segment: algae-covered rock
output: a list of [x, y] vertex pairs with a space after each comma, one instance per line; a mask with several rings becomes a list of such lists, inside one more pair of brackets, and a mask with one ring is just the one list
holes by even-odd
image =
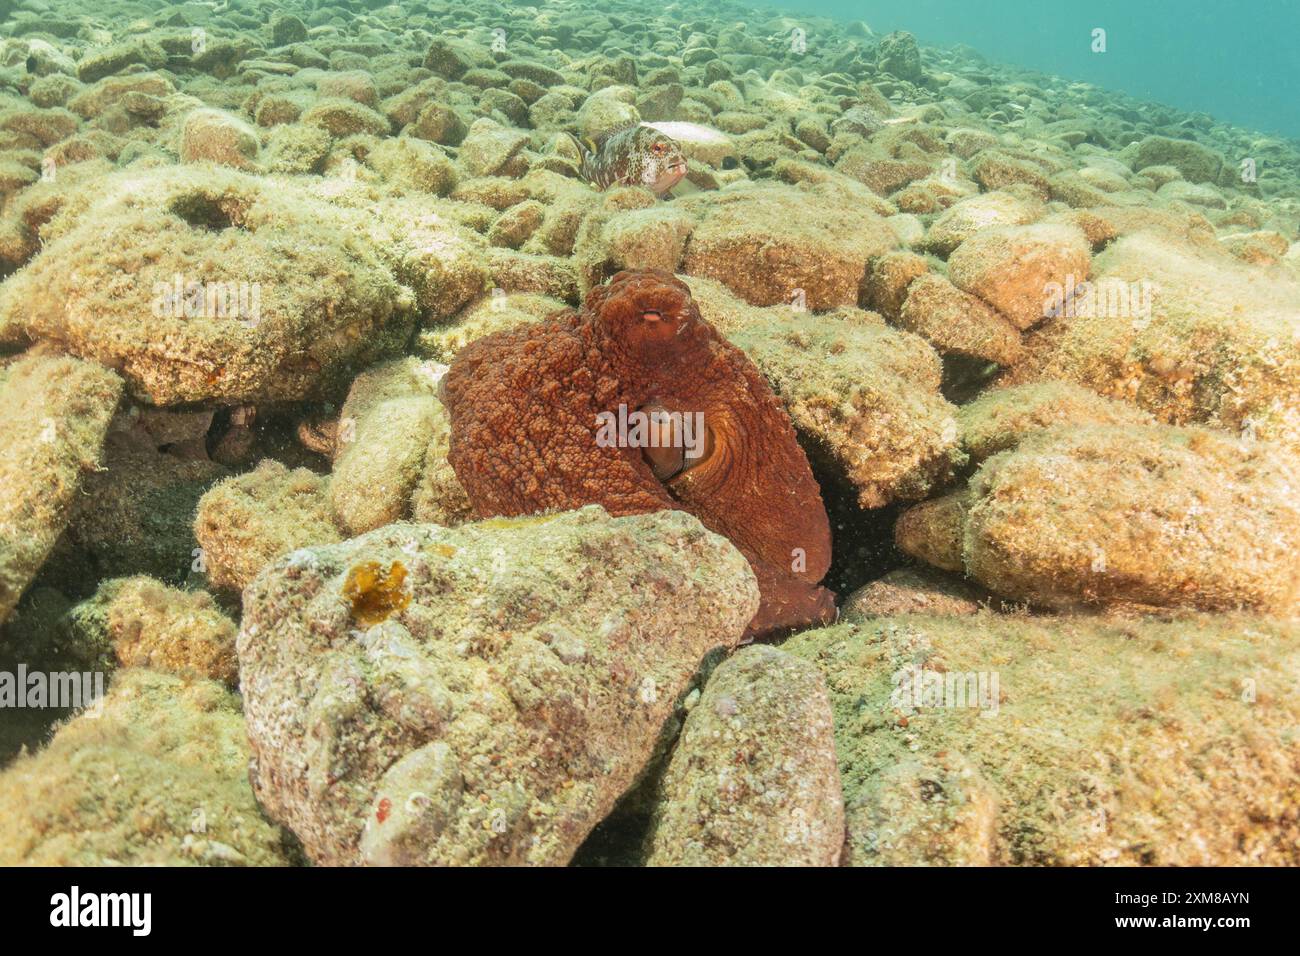
[[946, 257], [965, 241], [985, 229], [994, 227], [1028, 225], [1042, 217], [1045, 208], [1041, 202], [1020, 197], [1007, 192], [993, 191], [961, 200], [942, 213], [929, 227], [924, 240], [925, 247], [936, 254]]
[[[6, 271], [12, 271], [25, 263], [40, 250], [41, 233], [48, 222], [56, 215], [70, 193], [75, 192], [79, 185], [104, 175], [113, 167], [103, 159], [90, 159], [62, 168], [55, 163], [56, 175], [51, 179], [42, 179], [13, 197], [6, 205], [4, 214], [0, 219], [0, 261]], [[22, 330], [20, 314], [0, 318], [0, 344], [19, 345], [28, 339]]]
[[239, 647], [241, 681], [254, 756], [253, 785], [267, 811], [297, 834], [309, 856], [319, 864], [563, 864], [636, 778], [651, 755], [661, 728], [708, 650], [735, 645], [758, 606], [757, 586], [743, 555], [685, 513], [672, 511], [615, 519], [596, 506], [543, 518], [492, 520], [455, 529], [397, 523], [337, 546], [301, 552], [273, 565], [247, 591]]
[[930, 162], [915, 160], [902, 160], [881, 155], [877, 149], [866, 146], [849, 150], [840, 157], [835, 166], [836, 170], [856, 180], [881, 197], [890, 196], [914, 181], [924, 179], [933, 171]]
[[493, 294], [481, 298], [463, 310], [451, 323], [422, 330], [417, 337], [416, 348], [421, 356], [448, 365], [458, 352], [477, 338], [522, 324], [537, 321], [565, 308], [564, 302], [549, 296], [525, 293], [508, 293], [504, 290], [494, 290]]
[[55, 340], [78, 356], [99, 360], [119, 370], [135, 395], [159, 405], [210, 400], [229, 402], [305, 398], [335, 387], [353, 364], [393, 353], [408, 337], [413, 319], [408, 296], [369, 244], [358, 239], [348, 216], [286, 184], [273, 187], [252, 176], [211, 167], [173, 167], [140, 173], [133, 170], [89, 183], [60, 213], [44, 248], [27, 266], [0, 287], [0, 326], [13, 322], [33, 338]]
[[[692, 298], [700, 309], [703, 318], [725, 335], [730, 336], [754, 325], [762, 325], [775, 320], [792, 318], [799, 315], [792, 306], [780, 306], [762, 307], [753, 305], [739, 298], [725, 285], [715, 280], [703, 277], [677, 276], [691, 288]], [[843, 310], [837, 310], [829, 314], [839, 316]], [[865, 313], [861, 313], [866, 321], [872, 321]]]
[[1069, 307], [1026, 341], [1027, 356], [1008, 381], [1065, 380], [1137, 404], [1164, 422], [1175, 424], [1208, 424], [1300, 449], [1300, 353], [1294, 341], [1300, 280], [1248, 266], [1223, 251], [1171, 240], [1146, 230], [1120, 238], [1097, 258], [1089, 290], [1075, 295]]
[[1022, 354], [1020, 332], [1013, 323], [977, 297], [959, 289], [942, 276], [930, 273], [921, 276], [910, 283], [896, 322], [899, 327], [918, 334], [942, 353], [972, 357], [1006, 366], [1014, 364]]
[[1046, 224], [991, 228], [980, 231], [963, 242], [949, 257], [950, 278], [957, 287], [977, 296], [995, 308], [1019, 329], [1026, 329], [1048, 317], [1051, 290], [1086, 282], [1090, 267], [1090, 246], [1080, 231], [1066, 224]]
[[363, 230], [400, 280], [414, 292], [418, 312], [425, 322], [440, 322], [452, 316], [488, 287], [489, 277], [482, 238], [459, 224], [445, 207], [418, 195], [367, 206], [356, 225]]
[[459, 79], [469, 70], [475, 67], [490, 66], [494, 63], [488, 50], [476, 43], [462, 38], [445, 36], [435, 38], [426, 51], [422, 63], [424, 67], [439, 76], [450, 79]]
[[846, 863], [854, 865], [1295, 865], [1300, 862], [1300, 822], [1294, 780], [1300, 745], [1294, 732], [1300, 713], [1293, 659], [1300, 646], [1296, 625], [1240, 616], [1123, 620], [1077, 617], [1037, 619], [984, 613], [976, 617], [906, 616], [855, 621], [794, 636], [782, 649], [817, 663], [830, 690], [848, 828]]
[[439, 375], [435, 364], [407, 358], [372, 368], [356, 379], [339, 416], [338, 443], [328, 493], [336, 525], [353, 536], [409, 516], [413, 491], [423, 472], [425, 453], [433, 436], [439, 403], [436, 393]]
[[319, 128], [286, 121], [284, 125], [277, 126], [270, 134], [264, 156], [265, 167], [270, 173], [298, 175], [321, 171], [330, 152], [331, 139], [325, 131]]
[[869, 260], [897, 244], [886, 222], [868, 208], [847, 208], [828, 191], [770, 184], [687, 198], [682, 204], [700, 220], [687, 246], [683, 269], [689, 275], [717, 279], [753, 305], [770, 305], [798, 300], [809, 309], [822, 310], [841, 305], [856, 305]]
[[581, 294], [585, 293], [624, 269], [656, 269], [671, 273], [677, 272], [695, 223], [689, 214], [670, 206], [659, 205], [620, 212], [596, 212], [586, 218], [578, 235], [574, 252], [578, 267]]
[[1191, 183], [1216, 182], [1224, 164], [1223, 158], [1212, 150], [1192, 140], [1178, 139], [1162, 136], [1149, 136], [1130, 148], [1132, 169], [1142, 171], [1153, 166], [1169, 166], [1174, 168]]
[[563, 257], [535, 254], [500, 248], [488, 250], [486, 258], [493, 285], [493, 294], [515, 292], [559, 300], [563, 303], [576, 303], [579, 299], [579, 277], [575, 262]]
[[592, 93], [582, 104], [576, 116], [579, 133], [582, 137], [598, 142], [614, 132], [640, 123], [641, 116], [635, 105], [636, 91], [628, 86], [614, 85], [605, 87]]
[[997, 149], [982, 150], [968, 162], [970, 173], [985, 191], [1020, 190], [1034, 200], [1045, 201], [1049, 198], [1051, 190], [1050, 182], [1040, 166], [1019, 156]]
[[897, 321], [911, 284], [928, 273], [930, 266], [925, 257], [906, 251], [898, 250], [884, 254], [871, 262], [863, 285], [861, 299], [864, 306], [878, 312], [890, 321]]
[[658, 792], [647, 863], [653, 866], [833, 866], [838, 864], [844, 839], [844, 819], [829, 699], [819, 671], [810, 663], [768, 645], [743, 648], [715, 669], [688, 716]]
[[269, 458], [248, 473], [221, 481], [203, 496], [198, 505], [194, 528], [201, 550], [200, 570], [207, 574], [214, 587], [242, 591], [266, 565], [283, 553], [314, 545], [327, 544], [341, 540], [333, 521], [328, 492], [328, 480], [304, 468], [290, 469]]
[[528, 136], [521, 131], [505, 127], [488, 118], [481, 118], [472, 125], [460, 147], [458, 158], [461, 166], [469, 176], [509, 175], [523, 172], [523, 167], [518, 164], [520, 152], [528, 142]]
[[257, 158], [260, 146], [256, 131], [241, 119], [221, 110], [205, 108], [194, 110], [186, 117], [182, 128], [178, 152], [183, 162], [192, 163], [208, 162], [243, 169], [253, 166]]
[[83, 83], [91, 83], [138, 65], [151, 69], [156, 69], [166, 64], [167, 56], [163, 48], [155, 42], [143, 37], [134, 37], [120, 42], [89, 49], [77, 65], [77, 76]]
[[0, 623], [7, 617], [44, 562], [69, 521], [84, 476], [99, 465], [104, 438], [123, 389], [122, 379], [98, 365], [67, 357], [34, 353], [13, 363], [0, 381]]
[[913, 35], [905, 31], [896, 31], [881, 38], [877, 51], [877, 65], [880, 70], [902, 79], [917, 83], [921, 82], [924, 78], [920, 51]]
[[431, 523], [452, 528], [474, 518], [474, 511], [467, 494], [448, 459], [451, 441], [451, 419], [444, 405], [439, 401], [432, 407], [432, 423], [423, 457], [421, 474], [411, 499], [411, 516], [416, 522]]
[[82, 866], [283, 865], [292, 862], [281, 833], [262, 818], [247, 777], [248, 746], [238, 698], [214, 681], [184, 679], [139, 668], [118, 672], [102, 705], [63, 726], [46, 750], [17, 760], [0, 775], [0, 862], [4, 865]]
[[[1300, 507], [1293, 490], [1293, 467], [1279, 448], [1262, 442], [1244, 442], [1207, 429], [1154, 426], [1085, 425], [1056, 427], [1027, 434], [1013, 450], [994, 455], [977, 471], [959, 505], [943, 510], [933, 501], [917, 507], [918, 518], [900, 518], [899, 543], [905, 550], [948, 570], [962, 570], [997, 594], [1039, 605], [1066, 609], [1089, 605], [1181, 606], [1225, 610], [1247, 608], [1285, 615], [1300, 611], [1300, 567], [1293, 558], [1300, 543]], [[925, 535], [903, 530], [905, 522], [935, 529]], [[938, 543], [960, 540], [959, 565], [951, 547]]]
[[488, 241], [492, 246], [513, 249], [517, 249], [544, 223], [546, 208], [544, 204], [536, 200], [526, 200], [509, 208], [500, 214], [494, 222], [488, 234]]
[[386, 117], [370, 107], [346, 97], [327, 97], [319, 100], [302, 114], [300, 121], [306, 125], [319, 127], [336, 139], [363, 133], [380, 136], [390, 133], [390, 125]]
[[988, 390], [956, 413], [963, 447], [972, 462], [980, 463], [998, 452], [1014, 448], [1026, 435], [1052, 426], [1065, 424], [1130, 425], [1154, 424], [1154, 419], [1149, 414], [1130, 404], [1106, 397], [1068, 382], [1047, 381]]
[[96, 119], [109, 112], [133, 94], [163, 98], [176, 92], [176, 87], [170, 78], [160, 73], [152, 72], [140, 72], [118, 76], [109, 76], [78, 89], [67, 102], [68, 109], [88, 120]]
[[457, 183], [456, 169], [449, 157], [436, 146], [421, 139], [401, 137], [381, 141], [368, 153], [367, 162], [385, 177], [388, 183], [442, 196], [450, 192]]
[[522, 251], [567, 257], [573, 253], [578, 232], [586, 216], [602, 203], [601, 196], [586, 185], [570, 180], [563, 180], [542, 194], [543, 200], [550, 204], [544, 222], [521, 247]]
[[[831, 519], [841, 622], [920, 612], [977, 629], [990, 611], [1065, 632], [1091, 614], [1300, 613], [1294, 470], [1300, 444], [1300, 142], [1140, 98], [832, 18], [719, 4], [200, 0], [0, 0], [0, 672], [172, 669], [234, 685], [230, 621], [262, 574], [269, 580], [258, 623], [291, 661], [263, 684], [261, 726], [310, 728], [270, 740], [261, 784], [329, 862], [644, 863], [656, 794], [683, 722], [732, 638], [717, 640], [689, 684], [683, 681], [734, 571], [703, 545], [672, 555], [657, 516], [628, 533], [559, 516], [561, 555], [546, 555], [534, 525], [481, 523], [449, 459], [450, 424], [437, 381], [471, 341], [570, 309], [619, 270], [655, 268], [686, 281], [703, 318], [747, 353], [787, 408]], [[1115, 738], [1152, 712], [1103, 706], [1078, 753], [1002, 749], [986, 761], [908, 741], [852, 786], [871, 823], [850, 852], [905, 862], [1242, 862], [1296, 810], [1273, 799], [1278, 787], [1243, 764], [1237, 738], [1166, 738], [1207, 781], [1227, 740], [1230, 801], [1260, 780], [1269, 797], [1247, 809], [1236, 858], [1192, 816], [1218, 810], [1189, 784], [1090, 805], [1081, 748], [1097, 741], [1097, 780], [1135, 779]], [[660, 817], [657, 861], [827, 863], [832, 840], [795, 841], [784, 772], [820, 748], [798, 744], [817, 691], [802, 675], [764, 691], [790, 660], [745, 652], [714, 688], [755, 662], [758, 723], [697, 709]], [[673, 140], [688, 160], [685, 176], [670, 193], [601, 182], [591, 161], [626, 164], [610, 134], [642, 124]], [[0, 763], [47, 742], [75, 707], [0, 708]], [[1080, 711], [1084, 684], [1064, 665], [1037, 675], [1033, 705], [1046, 710], [1059, 682]], [[60, 837], [126, 802], [94, 807], [97, 783], [51, 825]], [[652, 715], [636, 707], [660, 652], [675, 681]], [[667, 474], [676, 455], [627, 449], [632, 464]], [[1070, 815], [1114, 831], [1069, 842]], [[1041, 629], [1008, 649], [1034, 654], [1058, 632]], [[395, 543], [407, 521], [450, 529]], [[987, 767], [1009, 774], [1036, 775], [1013, 793]], [[1185, 618], [1239, 647], [1213, 618]], [[732, 490], [747, 470], [713, 462]], [[560, 396], [585, 383], [560, 378], [543, 384]], [[1118, 663], [1135, 687], [1147, 663]], [[725, 763], [729, 741], [754, 762]]]
[[900, 550], [938, 569], [961, 574], [965, 572], [963, 553], [963, 537], [969, 500], [969, 489], [963, 486], [956, 490], [913, 506], [902, 513], [895, 524], [895, 542]]
[[730, 337], [760, 368], [784, 403], [799, 433], [814, 439], [816, 451], [829, 457], [854, 486], [861, 507], [879, 507], [891, 502], [921, 498], [946, 479], [960, 456], [954, 410], [939, 394], [941, 372], [938, 357], [921, 339], [878, 322], [839, 320], [826, 316], [797, 315], [743, 328]]
[[914, 568], [897, 569], [855, 591], [845, 598], [840, 610], [840, 619], [884, 617], [905, 614], [924, 614], [946, 616], [972, 615], [978, 613], [989, 600], [987, 593], [960, 577], [921, 565]]
[[146, 576], [105, 580], [92, 598], [76, 606], [70, 613], [70, 626], [80, 642], [111, 644], [118, 661], [123, 667], [140, 667], [184, 676], [209, 678], [233, 687], [238, 679], [235, 651], [236, 624], [221, 612], [207, 592], [178, 590]]

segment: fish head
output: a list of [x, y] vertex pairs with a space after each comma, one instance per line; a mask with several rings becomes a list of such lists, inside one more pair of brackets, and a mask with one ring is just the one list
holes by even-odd
[[648, 126], [641, 126], [636, 130], [634, 148], [640, 167], [639, 182], [659, 195], [671, 189], [685, 177], [687, 170], [686, 158], [679, 144], [669, 136]]

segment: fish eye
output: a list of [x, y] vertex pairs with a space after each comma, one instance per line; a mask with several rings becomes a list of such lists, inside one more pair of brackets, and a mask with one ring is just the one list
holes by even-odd
[[657, 154], [661, 154], [665, 151], [665, 147], [663, 143], [655, 143], [652, 147], [653, 152]]

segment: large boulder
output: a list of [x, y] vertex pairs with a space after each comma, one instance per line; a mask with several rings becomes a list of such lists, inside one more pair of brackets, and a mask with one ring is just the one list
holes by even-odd
[[1055, 287], [1062, 291], [1087, 282], [1091, 261], [1090, 247], [1082, 232], [1070, 225], [1053, 223], [989, 228], [977, 232], [959, 245], [949, 258], [949, 277], [957, 287], [982, 299], [1007, 318], [1018, 329], [1026, 329], [1049, 317], [1054, 304], [1051, 292]]
[[1131, 404], [1106, 397], [1068, 382], [1047, 381], [986, 390], [978, 398], [959, 409], [957, 416], [963, 448], [972, 462], [980, 463], [997, 453], [1013, 448], [1027, 435], [1055, 425], [1082, 424], [1146, 425], [1155, 423], [1151, 415]]
[[7, 617], [48, 556], [70, 520], [84, 477], [99, 466], [104, 440], [124, 386], [118, 375], [97, 365], [68, 357], [35, 353], [15, 362], [0, 380], [0, 623]]
[[547, 517], [491, 520], [450, 530], [433, 525], [392, 524], [343, 544], [295, 553], [274, 564], [247, 589], [238, 649], [257, 794], [270, 815], [296, 832], [308, 855], [318, 864], [564, 864], [643, 770], [670, 715], [708, 651], [735, 646], [758, 607], [758, 588], [744, 556], [685, 512], [672, 511], [615, 519], [595, 506]]
[[34, 755], [20, 757], [0, 775], [0, 864], [8, 866], [271, 866], [295, 862], [282, 833], [262, 817], [247, 777], [248, 745], [238, 696], [217, 683], [133, 668], [116, 674], [106, 698], [59, 729], [50, 745]]
[[888, 327], [877, 318], [850, 319], [796, 313], [748, 325], [728, 337], [756, 363], [783, 401], [798, 431], [809, 438], [819, 453], [828, 457], [856, 488], [859, 503], [864, 509], [923, 497], [947, 479], [960, 458], [954, 408], [940, 395], [941, 367], [937, 354], [917, 336]]
[[212, 163], [242, 169], [254, 167], [260, 146], [256, 131], [240, 118], [224, 111], [210, 108], [199, 108], [187, 115], [182, 126], [178, 148], [181, 161], [188, 163]]
[[1296, 625], [1243, 616], [1190, 615], [1169, 619], [1044, 618], [984, 613], [974, 616], [902, 616], [859, 620], [794, 636], [782, 649], [812, 661], [822, 671], [831, 694], [848, 829], [845, 863], [856, 865], [1097, 865], [1219, 866], [1300, 864], [1300, 831], [1295, 802], [1295, 768], [1300, 758], [1300, 696], [1293, 693], [1300, 632]]
[[1247, 608], [1286, 616], [1300, 611], [1300, 505], [1294, 493], [1294, 467], [1279, 447], [1262, 442], [1245, 442], [1208, 429], [1160, 426], [1082, 425], [1050, 428], [1027, 434], [1014, 449], [992, 456], [975, 475], [966, 494], [923, 504], [900, 520], [899, 543], [907, 550], [944, 568], [962, 570], [997, 594], [1042, 606], [1070, 609], [1093, 605], [1181, 606], [1216, 610]]
[[398, 350], [409, 336], [414, 318], [409, 296], [369, 242], [359, 239], [353, 218], [291, 186], [212, 167], [168, 167], [144, 171], [129, 170], [87, 184], [50, 225], [44, 248], [29, 264], [0, 287], [0, 326], [14, 324], [34, 339], [52, 339], [77, 356], [98, 360], [119, 370], [136, 396], [157, 405], [212, 401], [228, 403], [304, 399], [341, 387], [353, 366]]
[[822, 187], [799, 188], [775, 183], [691, 196], [682, 205], [700, 220], [687, 246], [683, 269], [687, 274], [717, 279], [753, 305], [770, 305], [795, 301], [814, 311], [845, 305], [856, 305], [869, 260], [897, 244], [886, 221], [867, 208], [849, 208]]
[[1021, 356], [1021, 337], [1017, 327], [981, 299], [959, 289], [943, 276], [933, 273], [928, 273], [917, 278], [907, 287], [906, 296], [895, 324], [922, 337], [942, 353], [972, 357], [1005, 366], [1014, 364]]
[[819, 670], [812, 664], [768, 645], [744, 648], [715, 669], [698, 701], [692, 706], [658, 792], [647, 863], [654, 866], [831, 866], [838, 864], [844, 839], [844, 818], [829, 699]]
[[1149, 136], [1124, 151], [1134, 171], [1141, 171], [1153, 166], [1170, 166], [1177, 170], [1189, 183], [1213, 183], [1217, 181], [1225, 162], [1221, 155], [1195, 141], [1158, 136]]
[[986, 229], [1001, 226], [1029, 225], [1042, 217], [1046, 206], [1036, 200], [1001, 191], [992, 191], [961, 200], [945, 211], [930, 225], [922, 244], [935, 254], [946, 257], [967, 239]]
[[1007, 382], [1062, 380], [1080, 384], [1106, 395], [1134, 402], [1164, 422], [1208, 424], [1300, 449], [1300, 351], [1295, 348], [1297, 305], [1300, 301], [1300, 282], [1294, 276], [1250, 266], [1213, 247], [1174, 241], [1159, 232], [1142, 231], [1120, 238], [1097, 257], [1089, 289], [1074, 296], [1068, 307], [1026, 340], [1027, 354]]
[[435, 364], [408, 358], [376, 366], [356, 378], [339, 416], [336, 451], [328, 493], [336, 525], [351, 535], [358, 534], [410, 516], [411, 498], [424, 470], [426, 454], [442, 411], [436, 393], [438, 375]]

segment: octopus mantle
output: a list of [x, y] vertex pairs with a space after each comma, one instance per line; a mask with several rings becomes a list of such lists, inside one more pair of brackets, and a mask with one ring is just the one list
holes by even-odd
[[[443, 381], [442, 394], [451, 418], [450, 462], [480, 517], [517, 516], [598, 504], [616, 516], [679, 508], [696, 516], [707, 528], [728, 538], [747, 557], [760, 585], [761, 605], [746, 634], [754, 639], [835, 618], [833, 594], [818, 585], [831, 562], [830, 527], [817, 484], [784, 409], [756, 367], [702, 318], [686, 286], [669, 273], [627, 270], [589, 293], [582, 309], [478, 339], [459, 353]], [[632, 447], [650, 440], [610, 442], [608, 422], [636, 411], [680, 413], [685, 422], [703, 422], [704, 432], [690, 448], [679, 439], [668, 447]]]

